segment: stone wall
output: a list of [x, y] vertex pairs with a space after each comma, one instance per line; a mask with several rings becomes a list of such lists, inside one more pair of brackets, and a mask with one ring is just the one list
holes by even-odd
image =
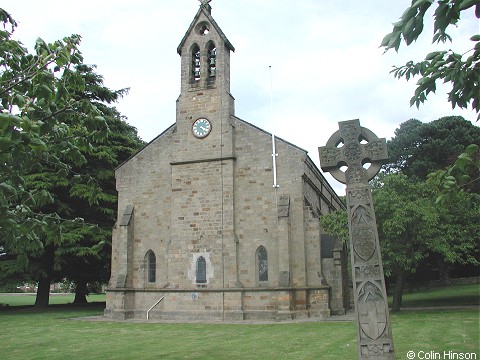
[[[119, 220], [113, 232], [112, 245], [112, 277], [108, 289], [106, 314], [118, 318], [147, 316], [145, 311], [161, 298], [165, 297], [152, 311], [152, 317], [179, 319], [207, 318], [212, 319], [262, 318], [281, 319], [330, 315], [330, 298], [338, 291], [322, 282], [322, 270], [319, 215], [341, 206], [338, 198], [308, 157], [306, 151], [281, 139], [276, 139], [276, 171], [278, 187], [273, 187], [272, 135], [234, 116], [234, 100], [230, 92], [230, 51], [234, 49], [206, 10], [201, 7], [177, 50], [181, 58], [181, 94], [177, 100], [176, 123], [116, 170]], [[192, 135], [192, 124], [199, 118], [207, 118], [211, 124], [211, 133], [200, 139]], [[258, 249], [267, 249], [268, 279], [259, 279]], [[200, 50], [200, 78], [192, 75], [192, 54], [197, 45]], [[206, 74], [212, 43], [216, 48], [216, 73], [213, 77]], [[149, 282], [146, 255], [152, 251], [155, 256], [155, 281]], [[205, 278], [200, 281], [196, 278], [200, 259], [205, 266]], [[208, 32], [201, 31], [205, 26], [210, 27]]]

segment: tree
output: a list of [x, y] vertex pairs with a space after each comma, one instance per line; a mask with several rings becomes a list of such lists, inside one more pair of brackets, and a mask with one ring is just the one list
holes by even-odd
[[71, 172], [61, 180], [44, 182], [45, 177], [52, 180], [56, 175], [47, 172], [47, 165], [42, 173], [31, 175], [36, 186], [47, 187], [52, 193], [54, 201], [49, 207], [62, 217], [83, 219], [84, 223], [95, 226], [84, 227], [81, 233], [77, 232], [75, 241], [54, 245], [55, 257], [43, 259], [43, 268], [54, 272], [57, 279], [66, 278], [74, 283], [75, 303], [85, 303], [88, 292], [88, 283], [107, 281], [109, 277], [110, 250], [109, 241], [115, 220], [117, 198], [114, 169], [144, 145], [138, 136], [135, 128], [127, 124], [119, 112], [110, 105], [126, 93], [127, 89], [114, 91], [104, 86], [102, 77], [94, 72], [95, 67], [81, 64], [75, 67], [75, 71], [80, 73], [85, 82], [85, 91], [72, 94], [77, 100], [86, 99], [97, 107], [104, 118], [109, 129], [106, 137], [89, 139], [90, 147], [88, 151], [81, 151], [87, 162], [79, 165], [71, 164]]
[[431, 172], [444, 168], [453, 164], [455, 160], [464, 150], [469, 144], [475, 144], [480, 145], [480, 128], [459, 116], [452, 116], [448, 117], [444, 117], [429, 123], [423, 123], [418, 120], [414, 119], [409, 120], [401, 124], [399, 128], [395, 130], [395, 136], [387, 142], [389, 153], [389, 162], [382, 167], [388, 173], [401, 172], [410, 177], [414, 176], [422, 180], [426, 179], [427, 175]]
[[345, 210], [337, 210], [320, 217], [320, 221], [322, 229], [327, 233], [340, 241], [344, 243], [348, 243], [349, 239], [348, 219], [347, 214]]
[[424, 181], [417, 181], [400, 173], [386, 176], [380, 179], [373, 193], [379, 233], [386, 276], [395, 275], [395, 285], [392, 308], [395, 312], [400, 309], [406, 275], [415, 272], [420, 264], [429, 257], [437, 258], [446, 264], [479, 264], [479, 241], [480, 225], [477, 220], [479, 210], [478, 206], [465, 206], [465, 198], [460, 197], [445, 206], [436, 206], [435, 201], [437, 194], [437, 189]]
[[[30, 273], [40, 281], [36, 305], [43, 306], [48, 305], [48, 287], [53, 274], [52, 267], [41, 267], [39, 259], [55, 264], [55, 250], [60, 246], [72, 246], [79, 243], [87, 233], [92, 234], [99, 228], [66, 212], [61, 216], [55, 204], [54, 188], [64, 186], [66, 181], [75, 176], [74, 169], [86, 163], [85, 154], [92, 153], [91, 141], [99, 141], [107, 136], [108, 128], [101, 111], [86, 97], [75, 96], [87, 93], [85, 76], [74, 68], [82, 64], [83, 58], [78, 48], [81, 38], [77, 34], [48, 44], [37, 38], [34, 54], [29, 54], [21, 43], [11, 38], [17, 24], [10, 14], [0, 8], [0, 18], [5, 30], [0, 31], [0, 245], [3, 255], [2, 268], [9, 263], [11, 271], [24, 271], [30, 262]], [[89, 181], [85, 193], [95, 194], [95, 182]], [[98, 252], [98, 247], [83, 248], [84, 254]], [[11, 31], [6, 30], [7, 25], [11, 27]]]
[[480, 203], [480, 146], [476, 144], [471, 144], [466, 148], [464, 152], [459, 155], [454, 164], [448, 167], [444, 170], [438, 170], [428, 175], [428, 181], [437, 185], [439, 189], [439, 195], [436, 202], [444, 205], [450, 200], [463, 196], [465, 192], [473, 195], [467, 198], [472, 202]]
[[[125, 120], [115, 108], [109, 105], [123, 95], [124, 91], [113, 91], [103, 85], [103, 78], [94, 72], [94, 67], [82, 65], [77, 68], [86, 80], [86, 93], [77, 95], [83, 97], [87, 96], [102, 113], [109, 128], [109, 132], [107, 137], [91, 141], [93, 151], [84, 154], [87, 163], [79, 167], [73, 167], [76, 174], [81, 174], [81, 179], [75, 181], [75, 174], [67, 186], [55, 189], [56, 197], [61, 200], [62, 205], [58, 210], [66, 209], [76, 217], [82, 217], [85, 222], [98, 225], [99, 233], [85, 236], [80, 242], [73, 247], [61, 248], [61, 276], [74, 282], [75, 296], [74, 302], [79, 303], [86, 302], [86, 296], [89, 290], [87, 285], [96, 282], [106, 282], [109, 278], [109, 267], [111, 250], [110, 246], [111, 231], [116, 219], [116, 212], [117, 196], [114, 169], [141, 148], [145, 143], [138, 138], [136, 129], [125, 122]], [[96, 255], [87, 254], [83, 255], [82, 247], [89, 248], [98, 244], [105, 244]], [[92, 181], [96, 186], [89, 185]], [[93, 188], [94, 192], [89, 191]]]
[[[465, 206], [465, 198], [460, 197], [445, 206], [436, 206], [435, 201], [437, 190], [429, 183], [410, 178], [400, 173], [377, 177], [373, 185], [373, 197], [385, 276], [395, 278], [392, 309], [396, 311], [400, 310], [403, 294], [404, 285], [408, 275], [415, 273], [421, 264], [428, 259], [434, 258], [439, 259], [446, 264], [479, 264], [480, 225], [478, 221], [479, 206]], [[323, 229], [331, 235], [344, 234], [347, 228], [347, 216], [346, 212], [339, 211], [322, 216], [321, 221]], [[345, 241], [345, 234], [341, 238]]]
[[[418, 106], [425, 101], [429, 93], [436, 90], [437, 81], [443, 80], [444, 83], [451, 83], [452, 88], [448, 95], [448, 100], [453, 107], [468, 108], [469, 104], [478, 114], [480, 120], [480, 34], [471, 34], [472, 45], [470, 49], [465, 49], [458, 53], [451, 50], [434, 51], [426, 55], [425, 60], [419, 62], [409, 61], [403, 66], [393, 68], [392, 72], [396, 78], [404, 78], [408, 80], [416, 76], [420, 77], [414, 94], [409, 104]], [[394, 24], [392, 32], [386, 35], [382, 40], [381, 47], [385, 47], [385, 52], [393, 48], [397, 53], [403, 39], [408, 47], [418, 39], [424, 28], [424, 17], [428, 9], [435, 3], [433, 43], [444, 43], [453, 39], [446, 32], [448, 27], [452, 25], [457, 26], [462, 13], [474, 9], [476, 17], [480, 19], [480, 3], [476, 0], [416, 0], [412, 0], [411, 6], [406, 9], [398, 22]]]
[[[401, 304], [404, 285], [407, 274], [414, 272], [420, 263], [427, 255], [428, 245], [432, 230], [436, 223], [435, 215], [430, 211], [431, 207], [421, 192], [426, 191], [401, 174], [393, 174], [375, 179], [375, 188], [373, 192], [373, 197], [383, 264], [385, 276], [395, 278], [395, 286], [393, 298], [393, 311], [399, 311]], [[331, 235], [342, 234], [348, 229], [347, 213], [343, 211], [339, 211], [322, 216], [321, 223], [325, 231]], [[346, 240], [344, 234], [341, 239]]]
[[[401, 124], [395, 132], [395, 137], [388, 142], [390, 162], [383, 167], [386, 173], [396, 173], [400, 172], [412, 179], [425, 180], [430, 173], [438, 171], [439, 176], [444, 177], [441, 185], [439, 177], [435, 178], [436, 184], [430, 184], [437, 192], [436, 198], [440, 199], [447, 195], [447, 188], [453, 191], [457, 189], [450, 176], [458, 176], [459, 181], [466, 181], [467, 177], [460, 178], [459, 166], [454, 166], [458, 156], [462, 156], [461, 165], [468, 165], [468, 155], [463, 156], [459, 155], [467, 148], [476, 147], [480, 142], [480, 128], [474, 125], [460, 117], [445, 117], [428, 123], [424, 123], [413, 119]], [[441, 271], [441, 280], [448, 281], [451, 264], [444, 256], [432, 255], [431, 261], [435, 262]], [[469, 175], [472, 181], [465, 183], [463, 189], [471, 194], [478, 193], [478, 182], [472, 171]], [[461, 195], [454, 201], [473, 201], [475, 196]], [[456, 223], [448, 222], [450, 228], [456, 227]], [[442, 205], [451, 208], [453, 205], [446, 202]], [[452, 165], [453, 170], [443, 170], [446, 168], [451, 169]], [[459, 260], [454, 264], [462, 264]]]
[[427, 257], [434, 230], [438, 224], [438, 220], [432, 209], [431, 203], [424, 193], [427, 189], [420, 183], [415, 183], [402, 174], [393, 174], [383, 178], [379, 187], [373, 193], [380, 241], [382, 250], [383, 262], [386, 276], [393, 276], [395, 280], [392, 309], [394, 311], [400, 310], [405, 280], [407, 275], [415, 272], [421, 261]]

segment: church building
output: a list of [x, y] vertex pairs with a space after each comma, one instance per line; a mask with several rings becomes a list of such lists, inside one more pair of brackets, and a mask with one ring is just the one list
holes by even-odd
[[305, 150], [235, 116], [235, 99], [230, 92], [230, 55], [235, 49], [213, 18], [208, 0], [201, 0], [200, 8], [177, 49], [181, 59], [181, 92], [177, 101], [176, 122], [115, 170], [118, 195], [118, 219], [113, 231], [111, 277], [107, 290], [105, 316], [116, 319], [241, 320], [257, 319], [282, 320], [343, 314], [349, 306], [349, 285], [345, 246], [323, 233], [318, 217], [331, 211], [345, 207]]

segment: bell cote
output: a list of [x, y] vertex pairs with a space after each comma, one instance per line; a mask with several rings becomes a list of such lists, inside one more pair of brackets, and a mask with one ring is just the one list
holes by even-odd
[[186, 92], [210, 89], [223, 89], [230, 93], [230, 52], [235, 50], [233, 46], [226, 37], [211, 15], [211, 7], [208, 0], [200, 0], [201, 4], [197, 13], [179, 45], [177, 51], [181, 58], [181, 93], [185, 94]]

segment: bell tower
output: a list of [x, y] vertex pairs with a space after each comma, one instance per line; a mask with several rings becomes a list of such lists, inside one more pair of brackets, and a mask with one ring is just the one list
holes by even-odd
[[[212, 291], [213, 296], [223, 293], [223, 289], [236, 286], [238, 278], [237, 259], [237, 243], [235, 239], [234, 208], [234, 172], [236, 160], [234, 150], [234, 126], [232, 119], [234, 112], [234, 100], [230, 92], [230, 53], [234, 48], [212, 17], [209, 0], [202, 0], [198, 11], [178, 47], [177, 51], [181, 58], [181, 93], [177, 101], [176, 124], [171, 151], [171, 213], [170, 226], [171, 240], [168, 251], [175, 264], [170, 268], [178, 282], [172, 285], [181, 288], [200, 288], [204, 291]], [[224, 306], [224, 302], [214, 306], [220, 308]], [[179, 278], [178, 273], [185, 275]], [[221, 297], [226, 301], [227, 297]]]
[[197, 13], [177, 49], [178, 53], [181, 57], [181, 93], [177, 101], [177, 111], [176, 116], [177, 136], [182, 139], [182, 143], [176, 155], [178, 161], [194, 160], [191, 156], [201, 157], [197, 160], [208, 158], [221, 158], [227, 156], [233, 156], [233, 131], [229, 117], [234, 114], [234, 99], [230, 92], [230, 52], [235, 50], [213, 18], [211, 12], [210, 0], [200, 0], [201, 3]]

